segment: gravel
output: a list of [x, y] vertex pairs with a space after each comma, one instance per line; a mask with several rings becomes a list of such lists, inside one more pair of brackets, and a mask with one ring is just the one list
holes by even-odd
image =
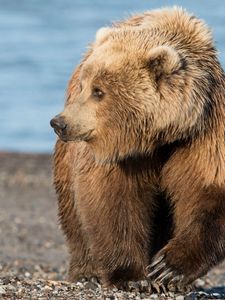
[[1, 153], [0, 155], [0, 238], [1, 243], [0, 252], [0, 299], [27, 299], [32, 300], [39, 299], [43, 300], [48, 299], [65, 300], [69, 299], [84, 300], [92, 299], [117, 300], [134, 299], [138, 300], [145, 299], [172, 299], [181, 300], [210, 299], [225, 299], [225, 263], [215, 268], [204, 277], [196, 281], [195, 286], [190, 292], [180, 293], [170, 291], [165, 293], [162, 289], [157, 294], [157, 286], [153, 287], [146, 281], [135, 283], [131, 281], [126, 292], [115, 289], [106, 289], [94, 282], [88, 282], [70, 283], [66, 281], [66, 273], [68, 258], [64, 240], [57, 221], [57, 211], [56, 196], [52, 185], [51, 166], [51, 159], [49, 155], [40, 155], [17, 153]]

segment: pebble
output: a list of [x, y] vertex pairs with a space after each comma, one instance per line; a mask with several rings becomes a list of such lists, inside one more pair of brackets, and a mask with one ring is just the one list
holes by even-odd
[[77, 286], [82, 288], [84, 286], [83, 283], [79, 282], [76, 283]]
[[216, 299], [220, 299], [220, 294], [217, 293], [213, 293], [212, 296], [213, 297]]
[[51, 293], [54, 295], [58, 295], [59, 291], [57, 290], [55, 290]]
[[200, 279], [197, 279], [196, 282], [196, 286], [201, 287], [203, 287], [205, 284], [204, 280]]
[[184, 296], [179, 295], [179, 296], [176, 297], [176, 300], [184, 300]]
[[0, 295], [4, 295], [6, 292], [4, 288], [0, 286]]
[[25, 274], [24, 274], [26, 278], [27, 276], [27, 278], [31, 276], [31, 274], [29, 272], [25, 272]]
[[17, 290], [16, 289], [13, 285], [9, 284], [7, 286], [7, 290], [13, 291]]
[[145, 293], [141, 293], [140, 295], [141, 299], [145, 299], [146, 298], [146, 294]]
[[146, 280], [142, 280], [140, 283], [142, 287], [148, 287], [149, 285], [148, 281]]
[[50, 286], [46, 285], [44, 286], [44, 290], [49, 291], [53, 290], [52, 289]]

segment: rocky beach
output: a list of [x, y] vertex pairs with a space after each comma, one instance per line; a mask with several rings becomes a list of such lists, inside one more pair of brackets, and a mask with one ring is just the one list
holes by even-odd
[[196, 282], [197, 290], [193, 290], [187, 293], [177, 293], [161, 291], [161, 295], [156, 292], [157, 288], [150, 286], [146, 281], [130, 284], [127, 291], [111, 290], [103, 288], [95, 282], [88, 282], [70, 283], [66, 281], [67, 255], [65, 241], [57, 221], [57, 204], [56, 197], [52, 183], [51, 157], [47, 154], [29, 154], [0, 152], [0, 239], [1, 243], [0, 252], [0, 299], [43, 299], [75, 299], [79, 300], [98, 299], [112, 300], [135, 299], [175, 299], [179, 300], [202, 299], [225, 299], [225, 267], [224, 263], [214, 269], [206, 276]]

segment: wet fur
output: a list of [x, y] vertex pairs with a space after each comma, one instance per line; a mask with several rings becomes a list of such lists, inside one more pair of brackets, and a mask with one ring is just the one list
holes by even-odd
[[[54, 157], [54, 182], [58, 196], [59, 216], [63, 231], [66, 236], [71, 257], [69, 271], [69, 278], [72, 282], [80, 278], [96, 276], [106, 285], [118, 285], [129, 280], [137, 280], [145, 278], [148, 274], [146, 267], [153, 261], [151, 280], [157, 280], [163, 272], [172, 274], [165, 277], [165, 283], [177, 276], [186, 282], [190, 282], [203, 275], [211, 268], [223, 260], [225, 256], [225, 151], [224, 142], [225, 108], [225, 80], [224, 73], [217, 59], [216, 52], [212, 42], [211, 35], [204, 23], [180, 9], [164, 9], [143, 14], [113, 25], [115, 29], [131, 28], [141, 26], [145, 29], [150, 24], [154, 24], [151, 34], [159, 45], [171, 45], [180, 52], [181, 65], [172, 78], [164, 74], [157, 68], [157, 88], [161, 94], [162, 100], [173, 102], [173, 98], [181, 96], [187, 102], [190, 97], [195, 105], [183, 122], [157, 130], [149, 137], [148, 124], [139, 123], [138, 134], [143, 138], [141, 146], [135, 134], [130, 133], [130, 145], [124, 145], [119, 129], [108, 135], [101, 131], [105, 144], [109, 144], [115, 134], [118, 139], [118, 149], [114, 148], [107, 153], [101, 152], [105, 149], [103, 143], [97, 148], [90, 147], [88, 143], [67, 143], [57, 140]], [[67, 106], [79, 95], [78, 80], [81, 64], [75, 72], [69, 84]], [[133, 128], [131, 123], [136, 124], [135, 114], [133, 120], [131, 113], [128, 128]], [[99, 42], [104, 42], [107, 38], [107, 33], [103, 32]], [[158, 262], [153, 257], [158, 252], [157, 258], [162, 257]], [[171, 103], [171, 111], [168, 111], [168, 118], [173, 112]], [[137, 151], [126, 152], [129, 147]], [[109, 123], [116, 119], [113, 115]], [[91, 53], [91, 48], [84, 62]], [[127, 109], [122, 106], [117, 109]]]

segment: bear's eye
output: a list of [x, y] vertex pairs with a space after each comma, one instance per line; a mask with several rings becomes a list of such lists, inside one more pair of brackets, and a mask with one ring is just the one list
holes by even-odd
[[101, 100], [103, 98], [104, 94], [104, 92], [100, 89], [96, 87], [94, 87], [92, 93], [92, 94], [97, 100]]
[[81, 81], [79, 85], [80, 93], [82, 91], [83, 87]]

